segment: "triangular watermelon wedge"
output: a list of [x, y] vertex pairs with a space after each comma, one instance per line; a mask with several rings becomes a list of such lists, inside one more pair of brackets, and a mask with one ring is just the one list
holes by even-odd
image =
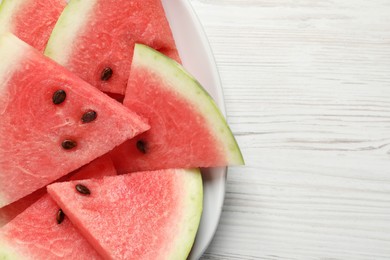
[[[63, 181], [74, 180], [78, 179], [101, 178], [104, 176], [109, 176], [116, 175], [116, 171], [110, 156], [106, 154], [98, 158], [67, 175], [61, 178], [56, 182]], [[5, 225], [30, 206], [37, 201], [47, 193], [46, 187], [42, 187], [44, 188], [39, 189], [23, 198], [20, 199], [0, 209], [0, 227]]]
[[66, 216], [61, 224], [58, 224], [56, 219], [60, 209], [48, 194], [44, 196], [9, 223], [0, 229], [0, 259], [13, 260], [34, 260], [43, 259], [47, 260], [66, 259], [76, 259], [103, 260], [100, 256], [78, 231], [69, 220]]
[[187, 73], [183, 67], [174, 61], [158, 52], [144, 45], [136, 44], [124, 105], [148, 119], [151, 126], [150, 130], [128, 141], [115, 149], [111, 152], [114, 163], [119, 173], [170, 168], [213, 167], [231, 165], [239, 165], [244, 163], [240, 150], [233, 135], [221, 113], [211, 97], [193, 77]]
[[[46, 194], [5, 226], [0, 229], [0, 259], [8, 259], [12, 260], [17, 259], [29, 260], [44, 259], [82, 259], [95, 260], [102, 259], [99, 254], [95, 251], [85, 239], [75, 228], [66, 216], [58, 214], [60, 209], [48, 194]], [[105, 176], [112, 176], [117, 174], [107, 155], [76, 171], [71, 178], [73, 180], [81, 180], [89, 177], [99, 179]]]
[[0, 38], [0, 190], [0, 208], [17, 200], [44, 186], [106, 153], [124, 141], [150, 128], [140, 117], [66, 70], [11, 34], [6, 34]]
[[[48, 186], [48, 192], [78, 229], [95, 249], [106, 259], [186, 259], [193, 244], [201, 216], [203, 192], [201, 176], [199, 170], [164, 170], [153, 172], [141, 172], [105, 178], [101, 180], [87, 180], [76, 182], [56, 183]], [[90, 192], [89, 196], [76, 191], [76, 185], [84, 185]]]
[[42, 52], [45, 48], [52, 31], [61, 13], [66, 5], [66, 0], [2, 0], [0, 7], [0, 34], [7, 32], [11, 32], [24, 41], [38, 50]]
[[152, 47], [179, 61], [179, 57], [171, 31], [162, 5], [161, 0], [128, 0], [124, 1], [104, 0], [91, 0], [85, 1], [71, 0], [67, 6], [58, 21], [48, 42], [45, 54], [70, 70], [92, 85], [105, 92], [114, 93], [124, 95], [129, 73], [135, 43], [142, 43]]

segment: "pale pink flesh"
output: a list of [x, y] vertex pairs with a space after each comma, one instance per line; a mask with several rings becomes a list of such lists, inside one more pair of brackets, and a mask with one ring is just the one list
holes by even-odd
[[[97, 4], [95, 5], [83, 32], [82, 31], [73, 44], [74, 48], [65, 66], [86, 81], [103, 91], [113, 93], [124, 95], [130, 70], [134, 46], [135, 43], [142, 43], [160, 51], [178, 61], [180, 60], [171, 31], [160, 0], [128, 0], [124, 1], [108, 0], [97, 0]], [[113, 71], [112, 77], [107, 81], [102, 81], [100, 76], [105, 67], [110, 67]]]
[[[101, 180], [87, 180], [78, 182], [56, 183], [48, 186], [48, 191], [72, 222], [96, 250], [106, 259], [165, 259], [173, 251], [171, 247], [177, 237], [178, 229], [182, 222], [183, 201], [187, 194], [183, 186], [184, 172], [171, 170], [152, 172], [140, 172], [112, 177], [106, 177]], [[75, 190], [75, 184], [84, 184], [92, 193], [88, 196], [82, 195]]]

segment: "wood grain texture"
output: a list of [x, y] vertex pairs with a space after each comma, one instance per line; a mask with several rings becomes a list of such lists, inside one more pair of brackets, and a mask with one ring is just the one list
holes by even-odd
[[246, 162], [246, 167], [229, 168], [226, 199], [219, 227], [212, 243], [202, 259], [390, 259], [390, 0], [330, 0], [326, 1], [294, 0], [190, 0], [203, 25], [215, 55], [224, 88], [229, 123], [242, 149]]

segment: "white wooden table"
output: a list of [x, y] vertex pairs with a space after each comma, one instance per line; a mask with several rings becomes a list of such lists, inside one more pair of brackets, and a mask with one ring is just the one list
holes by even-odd
[[246, 160], [246, 167], [229, 168], [226, 199], [219, 227], [212, 243], [203, 259], [390, 259], [390, 0], [330, 0], [326, 1], [304, 0], [190, 0], [204, 27], [214, 53], [223, 83], [229, 122]]

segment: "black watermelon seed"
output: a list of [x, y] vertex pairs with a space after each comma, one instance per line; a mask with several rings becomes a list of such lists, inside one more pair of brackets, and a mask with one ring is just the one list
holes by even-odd
[[91, 110], [92, 111], [88, 111], [84, 113], [81, 119], [83, 123], [89, 123], [93, 121], [97, 118], [97, 114], [96, 112]]
[[57, 211], [56, 220], [58, 224], [60, 224], [64, 221], [65, 215], [63, 211], [61, 210], [63, 209], [59, 209], [58, 213]]
[[84, 195], [90, 195], [91, 193], [89, 189], [85, 186], [81, 184], [77, 184], [75, 187], [78, 192]]
[[58, 90], [53, 94], [52, 99], [53, 103], [57, 105], [60, 104], [65, 101], [66, 97], [66, 92], [63, 90]]
[[113, 73], [113, 71], [110, 67], [106, 67], [106, 69], [105, 67], [101, 73], [101, 80], [104, 81], [108, 81], [111, 77]]
[[69, 150], [74, 148], [78, 145], [77, 144], [75, 141], [71, 140], [64, 140], [62, 143], [62, 147], [67, 150]]
[[147, 144], [142, 140], [138, 140], [136, 144], [137, 149], [141, 152], [141, 153], [146, 154], [147, 150]]

